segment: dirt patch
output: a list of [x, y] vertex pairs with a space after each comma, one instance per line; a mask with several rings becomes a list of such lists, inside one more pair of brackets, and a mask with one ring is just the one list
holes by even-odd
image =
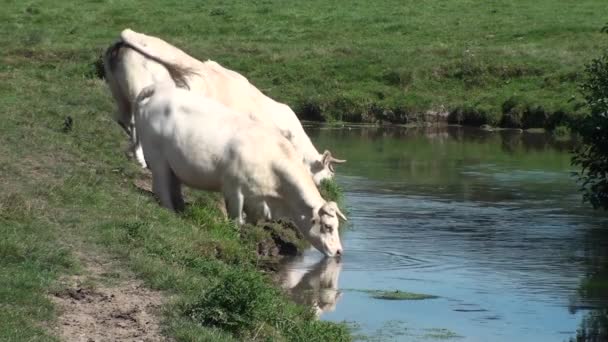
[[119, 269], [117, 263], [106, 259], [102, 256], [79, 255], [84, 268], [83, 275], [72, 276], [63, 281], [64, 287], [50, 296], [59, 309], [60, 314], [54, 329], [56, 334], [64, 341], [92, 342], [97, 341], [165, 341], [169, 339], [162, 335], [159, 320], [159, 307], [165, 300], [160, 293], [147, 288], [130, 274]]
[[152, 182], [151, 175], [149, 175], [145, 174], [140, 177], [133, 180], [133, 185], [142, 193], [147, 195], [154, 196], [154, 194], [152, 188]]

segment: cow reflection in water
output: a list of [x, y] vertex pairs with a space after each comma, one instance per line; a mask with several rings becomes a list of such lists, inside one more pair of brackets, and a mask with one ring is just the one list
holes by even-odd
[[300, 304], [312, 307], [315, 311], [318, 318], [325, 312], [330, 312], [334, 310], [341, 293], [338, 289], [338, 280], [341, 269], [341, 262], [339, 258], [325, 258], [308, 268], [304, 269], [298, 268], [298, 264], [302, 264], [302, 257], [288, 261], [283, 267], [279, 274], [282, 286], [287, 292], [293, 300]]

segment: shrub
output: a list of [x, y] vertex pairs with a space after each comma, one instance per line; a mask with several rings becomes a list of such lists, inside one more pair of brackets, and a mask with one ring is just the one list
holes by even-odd
[[585, 79], [581, 86], [582, 92], [586, 100], [589, 113], [575, 122], [573, 129], [579, 133], [582, 139], [582, 143], [576, 150], [571, 164], [580, 166], [579, 179], [584, 200], [590, 203], [595, 208], [608, 209], [608, 52], [586, 66], [585, 73]]

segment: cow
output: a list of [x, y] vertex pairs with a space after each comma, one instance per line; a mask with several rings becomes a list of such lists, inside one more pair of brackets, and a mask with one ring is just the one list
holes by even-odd
[[248, 222], [254, 223], [261, 219], [286, 219], [292, 221], [305, 238], [316, 248], [327, 256], [336, 256], [343, 252], [338, 232], [339, 218], [346, 219], [335, 202], [325, 201], [291, 143], [276, 130], [228, 108], [217, 101], [203, 97], [197, 93], [176, 87], [173, 82], [164, 82], [145, 87], [135, 100], [135, 124], [145, 157], [152, 174], [152, 187], [162, 206], [179, 212], [184, 206], [181, 184], [198, 189], [222, 193], [229, 217], [240, 225], [245, 223], [243, 211]]
[[315, 184], [319, 185], [323, 179], [333, 178], [335, 170], [333, 164], [346, 162], [336, 158], [327, 149], [321, 155], [312, 143], [295, 114], [289, 106], [278, 102], [265, 95], [248, 81], [245, 77], [210, 60], [202, 62], [192, 57], [176, 47], [158, 38], [139, 33], [129, 29], [121, 31], [120, 40], [108, 48], [104, 56], [104, 65], [107, 81], [118, 107], [117, 121], [131, 137], [136, 157], [142, 166], [146, 165], [141, 149], [137, 144], [136, 131], [133, 125], [131, 104], [140, 91], [148, 85], [170, 79], [178, 86], [187, 88], [205, 97], [213, 99], [234, 110], [269, 125], [276, 127], [292, 144], [313, 177]]
[[341, 292], [338, 289], [338, 281], [341, 270], [341, 263], [340, 259], [334, 258], [324, 258], [306, 269], [302, 269], [302, 256], [286, 262], [281, 268], [278, 275], [280, 280], [281, 285], [294, 300], [300, 304], [312, 307], [318, 318], [324, 313], [334, 311], [337, 302], [341, 296]]

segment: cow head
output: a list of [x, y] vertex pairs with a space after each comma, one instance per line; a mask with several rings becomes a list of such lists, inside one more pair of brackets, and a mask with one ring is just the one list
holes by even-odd
[[329, 150], [325, 150], [323, 154], [320, 156], [320, 160], [316, 161], [312, 168], [313, 180], [317, 186], [325, 179], [330, 179], [334, 176], [335, 171], [333, 163], [343, 163], [347, 161], [335, 158], [334, 158]]
[[309, 238], [314, 247], [329, 257], [340, 256], [342, 253], [342, 247], [338, 231], [339, 225], [339, 217], [346, 221], [346, 218], [339, 209], [336, 203], [332, 201], [333, 202], [327, 202], [313, 212], [313, 216], [311, 221], [312, 225]]

